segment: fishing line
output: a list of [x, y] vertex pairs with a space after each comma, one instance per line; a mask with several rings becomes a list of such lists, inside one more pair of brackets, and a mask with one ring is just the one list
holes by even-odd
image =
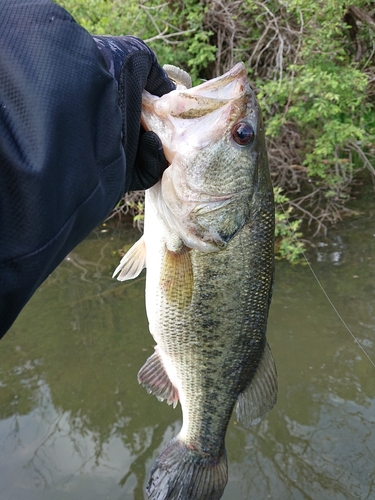
[[[310, 270], [316, 281], [329, 303], [340, 320], [355, 342], [359, 347], [370, 362], [375, 369], [375, 363], [368, 354], [357, 338], [353, 333], [337, 309], [330, 298], [327, 293], [313, 269], [304, 251], [301, 252]], [[286, 218], [288, 224], [292, 233], [293, 238], [298, 244], [298, 240], [292, 227], [289, 221], [289, 219], [283, 206], [279, 204]]]
[[304, 252], [303, 253], [304, 259], [305, 259], [308, 265], [310, 270], [312, 273], [318, 284], [328, 301], [331, 306], [341, 321], [344, 326], [362, 351], [368, 359], [374, 368], [375, 368], [375, 364], [365, 350], [356, 337], [352, 332], [347, 324], [335, 306], [325, 290], [316, 274], [313, 269]]

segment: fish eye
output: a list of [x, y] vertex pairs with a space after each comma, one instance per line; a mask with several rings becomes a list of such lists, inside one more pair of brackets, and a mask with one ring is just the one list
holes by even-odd
[[255, 133], [253, 127], [249, 123], [245, 122], [239, 122], [234, 127], [232, 132], [232, 136], [235, 142], [243, 147], [252, 143], [255, 137]]

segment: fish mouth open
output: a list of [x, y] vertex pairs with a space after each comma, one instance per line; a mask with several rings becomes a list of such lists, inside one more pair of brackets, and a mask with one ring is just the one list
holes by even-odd
[[190, 119], [199, 118], [208, 114], [226, 105], [230, 102], [237, 99], [242, 96], [245, 91], [247, 83], [246, 78], [246, 70], [243, 63], [239, 63], [225, 74], [221, 76], [203, 83], [190, 89], [173, 91], [176, 93], [173, 100], [170, 93], [168, 99], [161, 98], [155, 105], [155, 112], [161, 116], [168, 114], [184, 119]]
[[142, 98], [142, 112], [141, 123], [145, 130], [152, 130], [158, 134], [163, 144], [164, 153], [169, 163], [173, 162], [176, 153], [183, 151], [188, 137], [190, 146], [203, 149], [207, 144], [218, 141], [223, 136], [229, 125], [244, 117], [249, 107], [254, 106], [255, 96], [247, 82], [245, 64], [239, 63], [223, 75], [189, 89], [181, 89], [175, 90], [159, 98], [144, 91]]
[[198, 118], [219, 108], [231, 101], [238, 98], [245, 92], [247, 87], [246, 70], [245, 66], [242, 62], [235, 65], [233, 68], [223, 75], [191, 88], [182, 90], [175, 90], [160, 98], [156, 98], [147, 92], [144, 92], [142, 105], [144, 112], [151, 108], [156, 113], [161, 116], [165, 116], [170, 115], [186, 119], [192, 118]]
[[233, 68], [223, 75], [205, 82], [184, 92], [194, 95], [198, 95], [202, 97], [211, 97], [219, 100], [222, 99], [228, 100], [236, 98], [240, 94], [244, 92], [247, 83], [246, 74], [246, 66], [241, 62], [236, 64]]
[[207, 81], [189, 89], [175, 89], [159, 98], [144, 91], [142, 97], [142, 126], [147, 130], [153, 130], [154, 120], [156, 114], [164, 124], [160, 130], [154, 130], [161, 136], [163, 144], [168, 146], [169, 139], [167, 129], [176, 127], [176, 119], [180, 120], [177, 128], [194, 126], [203, 118], [221, 110], [225, 115], [222, 119], [222, 123], [226, 122], [229, 115], [233, 115], [234, 109], [242, 108], [244, 102], [249, 103], [254, 96], [247, 82], [245, 64], [239, 63], [223, 75]]

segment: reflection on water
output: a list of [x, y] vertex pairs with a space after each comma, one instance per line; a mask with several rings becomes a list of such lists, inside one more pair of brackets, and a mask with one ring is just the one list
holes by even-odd
[[342, 260], [345, 254], [345, 244], [342, 237], [339, 235], [334, 235], [331, 239], [329, 243], [322, 241], [318, 241], [316, 245], [317, 248], [316, 257], [317, 262], [330, 262], [336, 265], [342, 264]]
[[[107, 232], [96, 231], [71, 254], [40, 288], [0, 345], [0, 499], [5, 500], [143, 500], [146, 481], [154, 460], [163, 447], [180, 429], [182, 412], [158, 401], [137, 384], [136, 373], [153, 350], [144, 310], [144, 276], [124, 284], [110, 278], [119, 258], [114, 251], [138, 237], [137, 231], [106, 227]], [[338, 318], [307, 267], [291, 267], [284, 263], [277, 263], [277, 282], [269, 323], [269, 340], [278, 366], [280, 391], [276, 408], [256, 427], [246, 431], [232, 419], [227, 436], [230, 479], [223, 499], [256, 500], [322, 500], [375, 499], [375, 370]], [[360, 217], [335, 230], [329, 239], [318, 241], [309, 254], [313, 268], [340, 313], [371, 358], [375, 361], [375, 243], [372, 211]]]

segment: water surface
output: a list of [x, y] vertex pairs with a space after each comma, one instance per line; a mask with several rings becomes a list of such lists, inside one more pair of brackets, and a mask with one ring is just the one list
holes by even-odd
[[[153, 350], [153, 342], [148, 330], [144, 306], [144, 274], [135, 281], [122, 283], [110, 278], [119, 260], [115, 250], [139, 238], [139, 233], [130, 227], [103, 226], [89, 236], [59, 267], [38, 290], [0, 345], [0, 500], [143, 500], [145, 486], [152, 464], [164, 445], [177, 433], [181, 425], [181, 411], [159, 402], [137, 383], [136, 374]], [[232, 419], [227, 436], [229, 479], [223, 500], [322, 500], [375, 499], [375, 370], [338, 317], [307, 266], [292, 267], [280, 261], [277, 265], [277, 282], [269, 320], [268, 335], [279, 373], [279, 395], [277, 405], [259, 425], [246, 431]], [[370, 357], [375, 361], [375, 206], [374, 202], [366, 207], [366, 215], [357, 216], [333, 230], [328, 239], [317, 240], [309, 252], [312, 267], [339, 313]]]

